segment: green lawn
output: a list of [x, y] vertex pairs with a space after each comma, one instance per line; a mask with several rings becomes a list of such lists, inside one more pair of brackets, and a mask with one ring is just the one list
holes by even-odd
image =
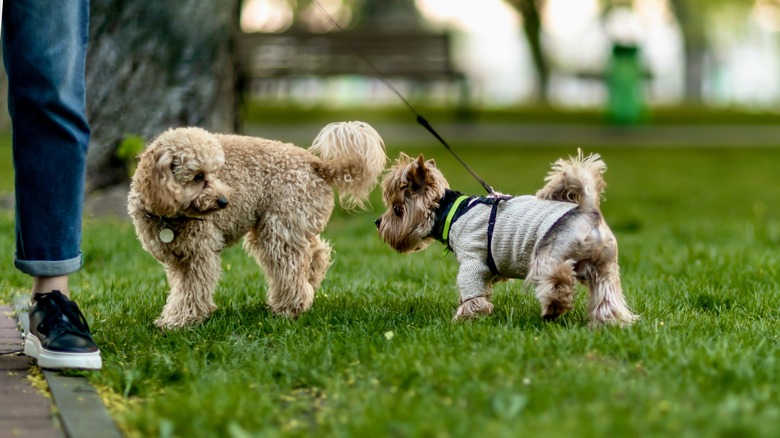
[[[254, 100], [247, 103], [243, 109], [244, 121], [248, 124], [298, 124], [304, 122], [326, 123], [335, 120], [368, 120], [373, 123], [382, 122], [394, 122], [413, 123], [414, 117], [406, 106], [401, 103], [390, 107], [369, 107], [359, 106], [334, 108], [330, 106], [312, 106], [302, 107], [274, 101], [268, 102]], [[413, 101], [413, 106], [433, 124], [444, 121], [463, 120], [474, 122], [509, 123], [580, 124], [602, 125], [608, 121], [603, 109], [567, 109], [558, 107], [533, 105], [497, 109], [493, 108], [474, 107], [464, 113], [462, 108], [429, 106], [426, 101]], [[773, 111], [751, 111], [729, 108], [720, 108], [700, 106], [676, 106], [648, 108], [643, 121], [655, 125], [763, 125], [780, 123], [780, 113]]]
[[[215, 297], [220, 309], [204, 325], [163, 334], [151, 324], [162, 308], [167, 287], [163, 270], [139, 245], [130, 224], [104, 220], [88, 220], [85, 230], [85, 268], [73, 279], [73, 294], [86, 312], [103, 353], [104, 370], [87, 375], [103, 391], [121, 428], [132, 437], [233, 437], [264, 436], [436, 437], [763, 436], [775, 435], [780, 419], [780, 355], [778, 351], [780, 240], [780, 149], [610, 149], [600, 151], [609, 166], [604, 214], [618, 236], [623, 283], [629, 303], [643, 318], [631, 328], [588, 330], [583, 293], [573, 312], [552, 323], [542, 322], [535, 298], [521, 292], [518, 281], [498, 285], [493, 316], [472, 323], [450, 323], [459, 298], [453, 281], [458, 267], [454, 255], [443, 256], [440, 243], [420, 254], [400, 256], [381, 244], [372, 225], [382, 206], [375, 192], [374, 211], [350, 215], [337, 210], [325, 234], [335, 247], [334, 263], [310, 311], [296, 320], [271, 315], [265, 305], [263, 276], [237, 246], [224, 252], [224, 276]], [[461, 156], [496, 189], [510, 194], [533, 193], [541, 184], [550, 162], [577, 149], [493, 148], [461, 148]], [[0, 215], [0, 285], [8, 301], [12, 291], [26, 288], [28, 279], [13, 269], [13, 218], [7, 212]], [[456, 189], [479, 194], [482, 189], [443, 149], [433, 146], [422, 152], [435, 158]]]

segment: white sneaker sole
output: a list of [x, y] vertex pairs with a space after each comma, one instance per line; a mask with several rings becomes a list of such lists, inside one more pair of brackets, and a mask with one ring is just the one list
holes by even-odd
[[24, 354], [36, 359], [39, 367], [49, 369], [68, 369], [99, 370], [102, 366], [102, 361], [99, 350], [91, 353], [75, 353], [59, 352], [43, 349], [38, 338], [28, 332], [25, 339]]

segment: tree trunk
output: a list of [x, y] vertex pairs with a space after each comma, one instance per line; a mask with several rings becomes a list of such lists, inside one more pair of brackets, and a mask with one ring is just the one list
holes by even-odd
[[358, 3], [359, 19], [357, 26], [364, 28], [385, 30], [390, 29], [398, 31], [399, 30], [419, 29], [423, 27], [423, 21], [415, 5], [414, 1], [404, 0], [364, 0], [362, 4]]
[[88, 186], [91, 191], [128, 180], [127, 163], [116, 156], [117, 147], [129, 136], [138, 136], [148, 142], [167, 128], [193, 124], [213, 131], [230, 132], [238, 130], [239, 77], [236, 44], [239, 27], [240, 0], [203, 1], [199, 0], [160, 1], [150, 0], [91, 0], [90, 44], [87, 61], [87, 104], [92, 133], [87, 169]]
[[703, 13], [700, 9], [692, 10], [691, 0], [670, 0], [670, 4], [679, 24], [683, 38], [685, 63], [684, 82], [684, 94], [686, 102], [699, 105], [703, 100], [703, 89], [704, 61], [707, 50], [707, 44]]
[[541, 0], [511, 0], [509, 3], [519, 11], [523, 19], [523, 28], [531, 53], [533, 63], [537, 74], [538, 90], [537, 99], [542, 103], [547, 103], [548, 99], [549, 69], [549, 65], [541, 42], [542, 24], [540, 14]]

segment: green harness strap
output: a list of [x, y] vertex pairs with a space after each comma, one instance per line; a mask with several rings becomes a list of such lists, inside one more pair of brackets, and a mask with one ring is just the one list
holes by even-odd
[[464, 200], [468, 199], [468, 196], [462, 195], [456, 199], [453, 204], [447, 215], [444, 226], [442, 234], [442, 239], [449, 247], [448, 240], [448, 236], [451, 225], [452, 220], [458, 207]]

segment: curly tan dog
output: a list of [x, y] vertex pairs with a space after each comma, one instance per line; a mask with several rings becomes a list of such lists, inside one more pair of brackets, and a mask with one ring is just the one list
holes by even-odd
[[166, 131], [151, 143], [141, 155], [128, 198], [128, 210], [142, 244], [165, 268], [170, 288], [170, 294], [160, 317], [155, 323], [161, 328], [174, 328], [198, 323], [206, 319], [216, 308], [212, 297], [221, 273], [220, 252], [244, 237], [244, 249], [255, 258], [264, 271], [268, 285], [267, 300], [272, 311], [280, 315], [297, 316], [311, 307], [315, 290], [320, 284], [331, 262], [330, 245], [319, 236], [327, 224], [334, 206], [332, 185], [340, 191], [342, 206], [350, 209], [362, 206], [385, 166], [386, 158], [383, 140], [371, 126], [360, 121], [328, 124], [318, 135], [308, 150], [274, 140], [242, 136], [213, 134], [198, 128], [179, 128]]

